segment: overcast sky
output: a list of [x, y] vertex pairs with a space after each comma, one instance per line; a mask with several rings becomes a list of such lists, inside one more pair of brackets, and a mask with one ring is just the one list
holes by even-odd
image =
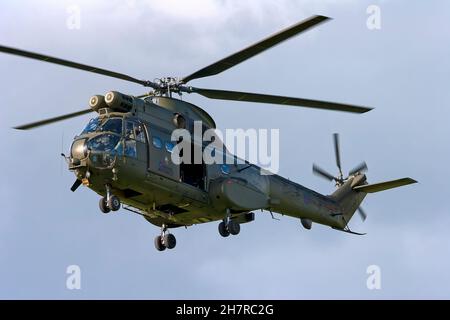
[[[376, 109], [363, 115], [234, 102], [223, 102], [192, 96], [183, 98], [200, 106], [213, 116], [219, 128], [280, 128], [280, 174], [325, 194], [333, 192], [335, 186], [314, 176], [311, 171], [313, 161], [335, 173], [331, 134], [341, 133], [342, 162], [346, 171], [364, 159], [369, 166], [368, 179], [373, 182], [409, 176], [418, 180], [419, 184], [368, 196], [362, 205], [369, 216], [363, 224], [356, 215], [351, 224], [352, 230], [369, 233], [362, 237], [345, 234], [316, 224], [310, 231], [303, 229], [299, 221], [288, 217], [273, 221], [269, 214], [257, 212], [255, 222], [242, 226], [240, 236], [220, 238], [216, 222], [173, 231], [179, 241], [175, 250], [156, 252], [152, 241], [160, 230], [138, 216], [123, 210], [109, 215], [100, 214], [97, 194], [83, 187], [73, 194], [69, 189], [74, 179], [58, 154], [67, 152], [72, 139], [90, 119], [86, 116], [26, 132], [12, 130], [12, 126], [86, 108], [90, 96], [113, 90], [139, 95], [145, 91], [137, 85], [85, 72], [8, 55], [0, 54], [0, 86], [2, 90], [0, 180], [1, 219], [0, 228], [0, 298], [149, 298], [153, 299], [338, 298], [450, 298], [450, 220], [448, 180], [450, 176], [449, 127], [450, 75], [450, 3], [446, 1], [330, 1], [226, 1], [84, 1], [18, 1], [0, 2], [0, 44], [48, 54], [148, 79], [165, 76], [183, 76], [313, 14], [323, 14], [335, 19], [215, 77], [194, 81], [192, 85], [216, 88], [288, 95], [372, 106]], [[67, 290], [66, 285], [66, 267], [77, 264], [81, 269], [81, 290]], [[381, 30], [369, 30], [366, 25], [368, 5], [378, 5], [381, 11]], [[367, 290], [368, 265], [378, 265], [381, 271], [381, 290]], [[75, 4], [81, 11], [80, 29], [67, 28], [68, 8]]]

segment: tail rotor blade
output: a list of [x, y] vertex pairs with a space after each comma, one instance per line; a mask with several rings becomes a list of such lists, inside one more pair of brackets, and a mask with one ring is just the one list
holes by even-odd
[[363, 222], [364, 221], [365, 221], [367, 217], [367, 215], [363, 209], [361, 208], [363, 207], [358, 207], [358, 209], [357, 209], [360, 216]]
[[365, 162], [363, 162], [361, 163], [357, 166], [351, 170], [350, 169], [349, 176], [354, 174], [358, 172], [365, 172], [369, 169], [368, 168]]
[[339, 170], [340, 175], [342, 176], [341, 160], [340, 155], [339, 135], [338, 133], [334, 133], [333, 135], [334, 147], [335, 149], [336, 163]]
[[333, 175], [329, 173], [315, 164], [313, 164], [313, 173], [326, 179], [330, 181], [332, 181], [336, 179]]

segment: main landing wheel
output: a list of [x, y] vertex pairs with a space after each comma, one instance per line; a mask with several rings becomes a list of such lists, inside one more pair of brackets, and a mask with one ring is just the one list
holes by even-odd
[[167, 248], [166, 247], [163, 243], [162, 238], [161, 236], [157, 236], [154, 240], [155, 248], [159, 251], [163, 251]]
[[171, 249], [175, 248], [176, 244], [176, 239], [174, 235], [169, 233], [163, 237], [163, 243], [166, 248]]
[[166, 249], [171, 249], [175, 248], [176, 244], [176, 239], [174, 235], [169, 233], [167, 225], [163, 224], [161, 227], [161, 233], [160, 235], [156, 237], [154, 242], [155, 246], [158, 251], [162, 251]]
[[218, 228], [219, 234], [223, 237], [227, 237], [231, 234], [230, 233], [227, 228], [224, 222], [220, 222], [222, 223], [219, 223]]
[[231, 235], [235, 235], [239, 234], [240, 230], [240, 225], [238, 222], [231, 220], [226, 224], [223, 220], [221, 223], [220, 222], [218, 228], [219, 234], [223, 237], [228, 237], [231, 233]]
[[228, 223], [227, 228], [230, 234], [234, 235], [238, 235], [240, 231], [240, 224], [238, 222], [231, 220]]

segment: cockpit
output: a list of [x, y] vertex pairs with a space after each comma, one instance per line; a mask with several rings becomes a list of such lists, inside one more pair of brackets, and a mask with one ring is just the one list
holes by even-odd
[[101, 152], [112, 152], [116, 147], [120, 141], [120, 136], [112, 134], [106, 133], [101, 135], [95, 136], [96, 137], [90, 139], [87, 144], [87, 149], [90, 150]]
[[123, 119], [120, 117], [102, 118], [97, 117], [92, 119], [91, 119], [84, 129], [81, 133], [81, 136], [87, 134], [104, 132], [104, 134], [95, 135], [95, 136], [88, 140], [86, 146], [87, 150], [97, 152], [116, 153], [118, 147], [121, 140], [123, 129]]
[[72, 158], [81, 160], [89, 156], [91, 163], [97, 167], [108, 167], [113, 164], [116, 157], [124, 155], [128, 157], [137, 158], [136, 143], [146, 143], [145, 132], [143, 125], [138, 121], [131, 118], [124, 118], [117, 116], [110, 117], [98, 117], [91, 119], [81, 133], [75, 140], [72, 146], [71, 151]]

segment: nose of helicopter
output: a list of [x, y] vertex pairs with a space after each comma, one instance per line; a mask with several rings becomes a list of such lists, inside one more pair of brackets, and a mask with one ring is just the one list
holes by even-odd
[[72, 143], [71, 150], [71, 158], [81, 160], [87, 157], [87, 141], [88, 139], [84, 138], [86, 139], [80, 139], [76, 140]]
[[120, 138], [118, 135], [107, 133], [97, 133], [99, 134], [94, 134], [88, 137], [84, 137], [76, 140], [72, 143], [70, 157], [70, 161], [69, 168], [73, 169], [87, 166], [97, 168], [105, 168], [113, 165], [115, 157], [120, 151]]

